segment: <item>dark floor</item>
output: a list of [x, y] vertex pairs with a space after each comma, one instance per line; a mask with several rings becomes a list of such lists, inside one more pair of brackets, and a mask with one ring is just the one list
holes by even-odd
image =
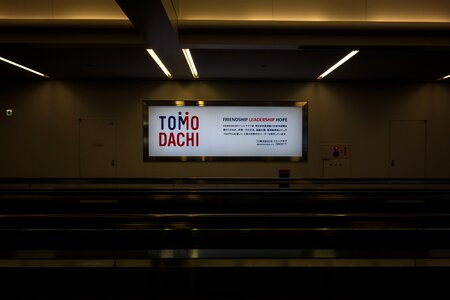
[[0, 299], [92, 300], [111, 299], [115, 300], [168, 299], [234, 299], [308, 299], [313, 300], [334, 299], [445, 299], [448, 295], [448, 281], [450, 269], [442, 268], [417, 269], [377, 268], [339, 268], [333, 269], [321, 268], [210, 268], [190, 269], [186, 268], [160, 269], [130, 269], [62, 268], [46, 269], [38, 268], [32, 269], [13, 268], [0, 270], [1, 280]]
[[401, 180], [399, 186], [371, 188], [325, 188], [321, 188], [221, 189], [57, 189], [0, 189], [0, 300], [192, 300], [291, 300], [295, 299], [318, 300], [333, 300], [448, 299], [450, 282], [450, 183], [431, 180], [406, 188]]

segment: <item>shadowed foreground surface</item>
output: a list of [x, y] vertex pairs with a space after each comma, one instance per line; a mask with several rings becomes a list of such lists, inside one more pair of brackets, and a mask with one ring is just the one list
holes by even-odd
[[[440, 299], [447, 294], [450, 271], [450, 186], [448, 181], [338, 181], [277, 180], [238, 182], [249, 186], [242, 187], [232, 180], [187, 180], [195, 187], [174, 187], [174, 181], [161, 180], [157, 183], [168, 187], [141, 187], [156, 180], [134, 180], [140, 187], [131, 189], [132, 181], [123, 179], [108, 182], [100, 180], [77, 180], [3, 179], [4, 186], [0, 191], [0, 299], [72, 300], [209, 299], [215, 300], [286, 299], [328, 300], [334, 299]], [[219, 188], [207, 184], [220, 184]]]
[[450, 273], [448, 269], [371, 269], [367, 268], [357, 269], [279, 269], [256, 268], [210, 269], [84, 269], [2, 269], [0, 273], [2, 278], [2, 299], [68, 299], [72, 300], [117, 299], [125, 300], [144, 299], [344, 299], [442, 299], [448, 292], [448, 277]]

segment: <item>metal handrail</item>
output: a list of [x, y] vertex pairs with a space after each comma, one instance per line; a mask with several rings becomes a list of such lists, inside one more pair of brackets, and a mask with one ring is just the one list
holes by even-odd
[[185, 177], [181, 178], [171, 177], [153, 177], [149, 178], [139, 177], [103, 178], [82, 178], [70, 177], [66, 178], [58, 177], [32, 177], [24, 178], [4, 177], [0, 179], [0, 184], [422, 184], [431, 185], [438, 184], [450, 185], [450, 178], [434, 178], [412, 179], [402, 178], [398, 179], [376, 178], [338, 178], [334, 179], [314, 178], [296, 178], [260, 177]]

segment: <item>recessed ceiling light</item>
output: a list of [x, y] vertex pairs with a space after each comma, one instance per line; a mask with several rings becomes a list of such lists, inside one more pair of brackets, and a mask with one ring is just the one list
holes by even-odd
[[146, 49], [149, 54], [158, 65], [161, 69], [166, 75], [168, 78], [172, 78], [172, 76], [171, 74], [162, 62], [153, 49]]
[[29, 68], [14, 62], [5, 58], [1, 57], [0, 56], [0, 60], [1, 60], [7, 63], [23, 69], [38, 75], [44, 77], [44, 78], [48, 78], [50, 77], [44, 74]]
[[192, 57], [189, 49], [182, 49], [184, 55], [187, 61], [190, 68], [192, 74], [194, 78], [199, 78], [199, 76], [196, 68]]
[[333, 71], [348, 60], [359, 52], [359, 50], [353, 50], [343, 58], [330, 68], [318, 77], [317, 80], [318, 80], [322, 79]]
[[444, 80], [450, 78], [450, 74], [448, 75], [438, 79], [439, 80]]

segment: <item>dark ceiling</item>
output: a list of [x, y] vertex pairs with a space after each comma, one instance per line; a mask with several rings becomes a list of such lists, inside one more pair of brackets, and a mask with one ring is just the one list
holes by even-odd
[[[133, 23], [134, 27], [107, 23], [93, 27], [78, 24], [43, 26], [4, 23], [0, 23], [0, 56], [12, 60], [49, 75], [51, 79], [145, 79], [168, 80], [158, 67], [150, 58], [144, 49], [154, 48], [171, 72], [175, 80], [193, 80], [180, 48], [190, 47], [202, 80], [300, 80], [312, 81], [351, 50], [358, 49], [359, 53], [327, 77], [325, 81], [367, 81], [376, 80], [399, 81], [433, 81], [450, 73], [450, 26], [446, 23], [432, 27], [422, 26], [418, 24], [404, 25], [400, 31], [388, 24], [374, 28], [360, 27], [356, 24], [320, 27], [284, 25], [272, 28], [270, 23], [255, 27], [242, 24], [211, 26], [207, 23], [196, 22], [196, 26], [186, 26], [173, 20], [159, 1], [117, 0], [119, 5]], [[0, 62], [0, 79], [30, 79], [38, 76]]]

